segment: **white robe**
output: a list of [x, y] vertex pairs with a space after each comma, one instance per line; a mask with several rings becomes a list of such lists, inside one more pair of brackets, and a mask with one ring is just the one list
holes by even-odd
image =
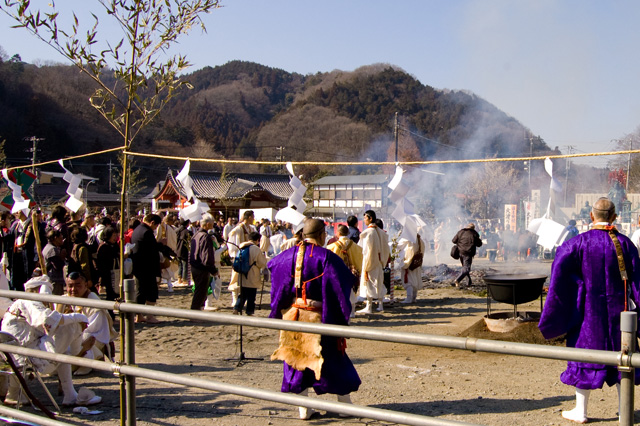
[[[414, 292], [423, 288], [422, 275], [422, 267], [417, 268], [412, 271], [409, 268], [414, 255], [419, 251], [423, 254], [423, 258], [424, 260], [425, 248], [425, 244], [421, 237], [420, 242], [420, 247], [418, 251], [418, 242], [412, 243], [408, 241], [404, 250], [404, 260], [402, 265], [403, 273], [403, 277], [402, 282], [405, 289], [409, 286], [413, 287]], [[404, 274], [407, 274], [407, 283], [404, 282]]]
[[[362, 247], [363, 251], [363, 262], [359, 293], [360, 297], [371, 299], [382, 299], [386, 293], [386, 289], [384, 285], [384, 274], [383, 269], [387, 262], [389, 255], [388, 237], [385, 232], [377, 227], [369, 227], [361, 233], [358, 245]], [[365, 280], [365, 271], [369, 278]]]
[[252, 225], [246, 225], [243, 223], [239, 223], [229, 234], [228, 243], [228, 253], [231, 258], [235, 258], [239, 250], [241, 244], [247, 241], [248, 234], [255, 231], [255, 227]]
[[[60, 324], [63, 317], [61, 313], [48, 308], [41, 302], [22, 300], [16, 300], [4, 315], [2, 322], [2, 331], [10, 333], [26, 348], [43, 350], [52, 353], [70, 353], [70, 346], [81, 340], [82, 329], [79, 323]], [[57, 364], [37, 358], [30, 358], [37, 370], [44, 374], [49, 374], [56, 370]], [[13, 355], [19, 365], [24, 365], [25, 357], [18, 355]]]

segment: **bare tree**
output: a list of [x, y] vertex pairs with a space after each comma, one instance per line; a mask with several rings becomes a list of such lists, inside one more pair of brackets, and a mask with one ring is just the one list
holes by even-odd
[[[636, 192], [640, 190], [640, 155], [636, 154], [625, 154], [615, 156], [608, 163], [609, 169], [620, 169], [626, 172], [625, 180], [628, 181], [628, 192]], [[617, 150], [625, 150], [640, 149], [640, 126], [634, 132], [627, 134], [620, 138], [613, 141]]]
[[504, 163], [485, 163], [472, 169], [467, 175], [463, 182], [466, 199], [466, 206], [470, 213], [475, 217], [485, 219], [490, 219], [500, 217], [500, 212], [504, 204], [516, 201], [518, 197], [517, 190], [520, 186], [517, 176], [516, 170]]

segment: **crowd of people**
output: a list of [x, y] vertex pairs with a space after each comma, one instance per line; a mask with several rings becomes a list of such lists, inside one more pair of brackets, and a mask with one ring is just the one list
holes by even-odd
[[[163, 216], [153, 213], [131, 219], [122, 243], [118, 239], [120, 223], [117, 217], [87, 212], [78, 217], [59, 205], [47, 216], [36, 210], [32, 214], [0, 215], [4, 272], [13, 290], [98, 299], [100, 294], [109, 301], [118, 298], [121, 273], [136, 280], [136, 303], [156, 305], [160, 284], [165, 280], [169, 293], [177, 286], [193, 286], [191, 310], [217, 309], [214, 300], [220, 297], [220, 272], [223, 256], [233, 266], [229, 286], [232, 314], [254, 315], [257, 291], [267, 281], [271, 281], [271, 317], [298, 321], [345, 325], [357, 314], [369, 315], [384, 312], [384, 301], [390, 290], [385, 271], [392, 261], [391, 242], [382, 222], [371, 209], [364, 213], [362, 231], [354, 215], [336, 229], [336, 235], [328, 235], [330, 228], [320, 219], [307, 219], [297, 225], [255, 218], [254, 211], [246, 210], [240, 218], [215, 218], [207, 212], [198, 222], [179, 220], [172, 212]], [[610, 224], [615, 220], [615, 207], [604, 198], [593, 205], [593, 230], [581, 234], [569, 232], [554, 261], [548, 299], [539, 328], [548, 339], [567, 332], [569, 346], [619, 351], [619, 312], [640, 304], [640, 261], [636, 247]], [[36, 301], [16, 300], [3, 316], [2, 330], [14, 336], [23, 346], [94, 359], [113, 357], [115, 333], [112, 312], [66, 304], [55, 306]], [[434, 228], [432, 250], [428, 231], [416, 234], [414, 240], [397, 242], [402, 256], [397, 262], [407, 297], [401, 303], [413, 303], [422, 285], [423, 257], [431, 251], [441, 263], [455, 244], [462, 267], [455, 283], [460, 286], [469, 276], [472, 260], [480, 247], [493, 262], [499, 253], [505, 261], [513, 255], [523, 260], [532, 255], [531, 237], [523, 232], [520, 237], [508, 229], [493, 233], [491, 223], [477, 228], [474, 222], [461, 226], [446, 220]], [[310, 387], [318, 394], [336, 394], [341, 402], [350, 402], [350, 394], [358, 389], [361, 381], [346, 352], [343, 338], [281, 331], [279, 346], [271, 357], [285, 362], [281, 391], [306, 395]], [[576, 388], [576, 409], [562, 413], [568, 420], [585, 423], [589, 390], [619, 383], [618, 372], [605, 366], [570, 362], [561, 380]], [[74, 371], [66, 364], [37, 361], [34, 366], [43, 373], [58, 373], [66, 406], [96, 404], [102, 399], [87, 389], [75, 390], [71, 374], [88, 374], [86, 367]], [[18, 382], [12, 379], [5, 403], [22, 403]], [[160, 321], [153, 315], [138, 315], [136, 321], [154, 325]], [[299, 407], [300, 418], [309, 419], [314, 413], [309, 407]], [[617, 300], [604, 307], [586, 301], [605, 300]], [[120, 251], [123, 244], [125, 263], [120, 266]], [[365, 307], [354, 311], [359, 299]], [[576, 281], [570, 288], [560, 283]], [[622, 257], [627, 270], [616, 261]], [[621, 276], [628, 276], [625, 289]]]

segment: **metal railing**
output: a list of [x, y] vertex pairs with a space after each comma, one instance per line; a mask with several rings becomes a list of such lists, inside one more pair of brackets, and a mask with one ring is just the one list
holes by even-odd
[[[632, 312], [624, 312], [621, 319], [622, 343], [622, 352], [615, 352], [540, 345], [462, 337], [400, 332], [389, 329], [307, 323], [275, 319], [232, 315], [220, 313], [94, 300], [0, 290], [0, 296], [5, 297], [117, 310], [132, 325], [134, 313], [148, 314], [234, 325], [240, 325], [280, 330], [296, 331], [342, 337], [482, 352], [601, 364], [617, 366], [622, 374], [620, 403], [620, 424], [633, 425], [634, 368], [640, 367], [640, 354], [635, 354], [636, 314]], [[0, 351], [10, 352], [112, 372], [127, 379], [132, 386], [126, 390], [127, 395], [123, 397], [127, 404], [126, 425], [135, 425], [135, 385], [132, 378], [139, 377], [253, 398], [329, 411], [344, 414], [410, 425], [469, 425], [466, 423], [336, 402], [229, 384], [135, 367], [126, 364], [134, 364], [134, 355], [125, 365], [45, 352], [8, 345], [0, 344]], [[132, 326], [126, 340], [132, 345], [133, 339]]]

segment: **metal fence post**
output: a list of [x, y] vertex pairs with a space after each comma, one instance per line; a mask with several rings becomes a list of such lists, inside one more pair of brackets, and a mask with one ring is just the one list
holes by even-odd
[[621, 377], [619, 401], [619, 407], [620, 425], [629, 426], [633, 425], [634, 415], [634, 382], [635, 370], [630, 364], [628, 357], [635, 352], [635, 348], [637, 325], [637, 316], [636, 312], [621, 312], [621, 365], [619, 369], [621, 373]]
[[[128, 313], [125, 315], [124, 328], [125, 332], [124, 363], [129, 366], [135, 366], [135, 313]], [[125, 379], [126, 417], [126, 426], [136, 426], [136, 411], [135, 388], [135, 376], [130, 375], [126, 375]], [[125, 303], [135, 303], [135, 279], [124, 279], [125, 299]]]

